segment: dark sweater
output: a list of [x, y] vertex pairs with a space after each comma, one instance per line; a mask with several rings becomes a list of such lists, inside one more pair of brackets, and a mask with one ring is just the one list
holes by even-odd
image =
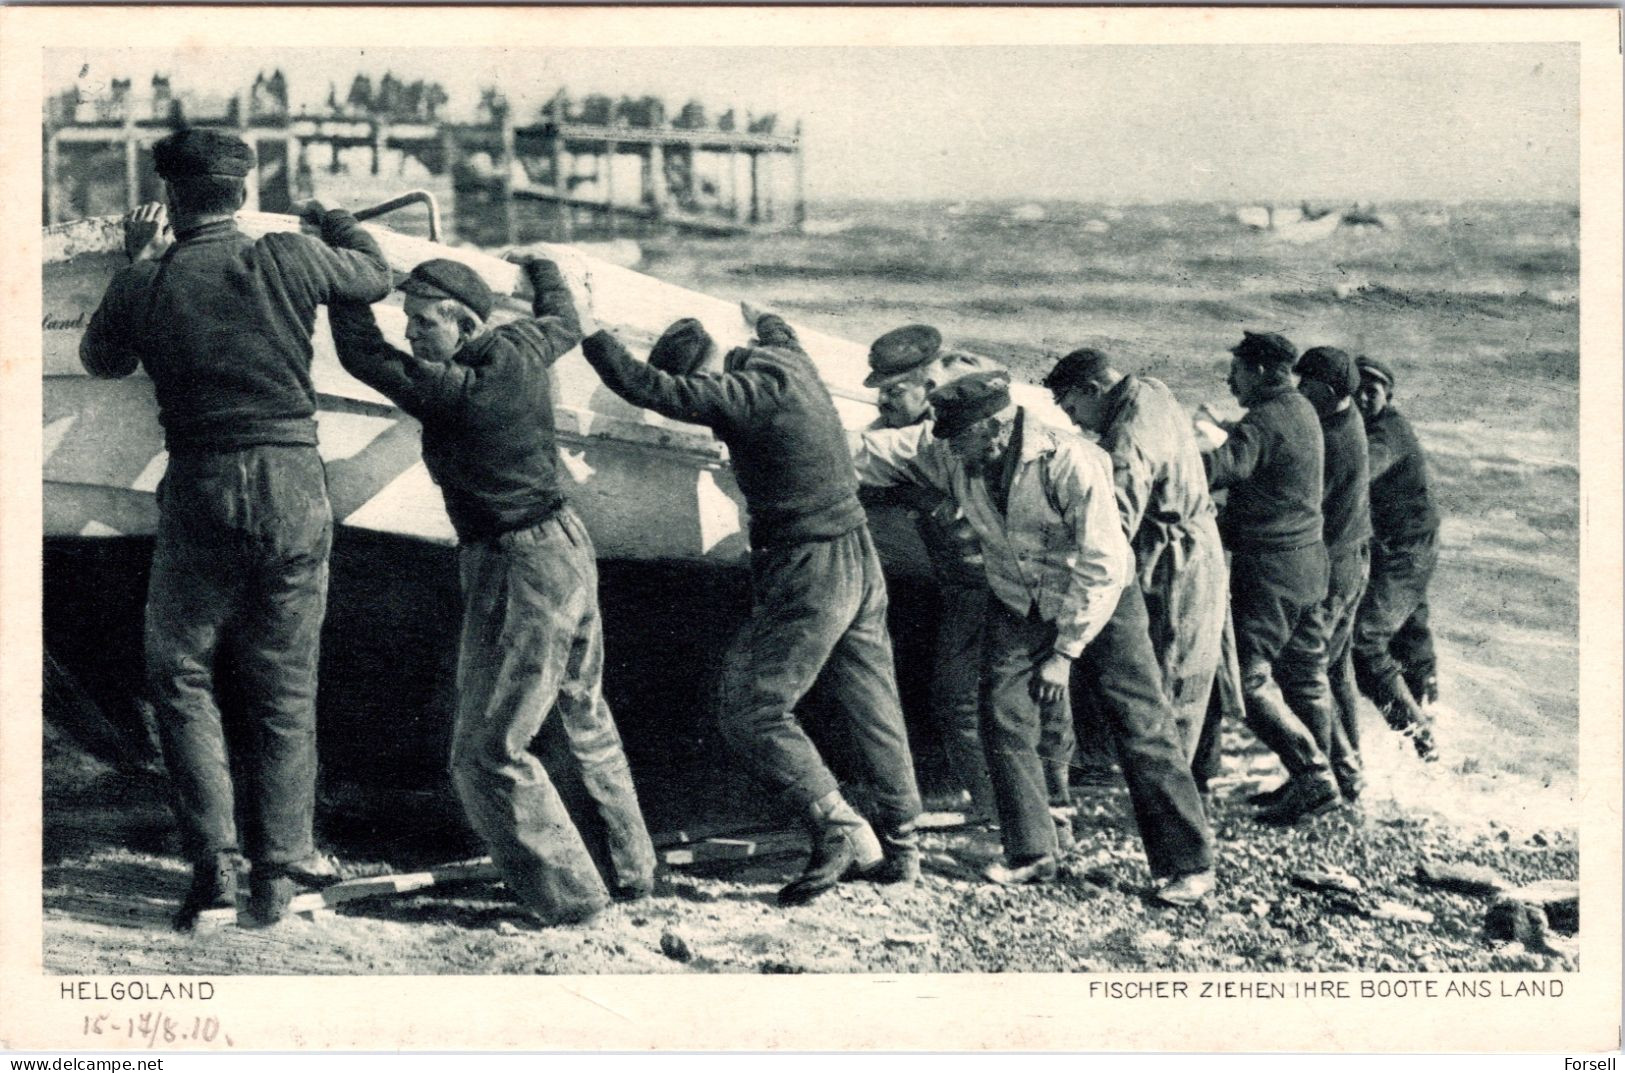
[[1249, 409], [1220, 448], [1204, 456], [1211, 489], [1228, 489], [1228, 498], [1219, 520], [1225, 545], [1235, 552], [1290, 551], [1322, 542], [1324, 442], [1319, 422], [1312, 406], [1290, 383], [1277, 383], [1259, 389], [1246, 403]]
[[1325, 543], [1332, 558], [1354, 552], [1370, 541], [1372, 534], [1367, 443], [1363, 423], [1358, 411], [1351, 405], [1342, 410], [1321, 415], [1325, 452], [1323, 513]]
[[89, 373], [101, 377], [126, 377], [140, 365], [153, 381], [167, 447], [172, 451], [233, 449], [262, 445], [315, 445], [317, 399], [311, 377], [312, 335], [317, 306], [339, 300], [375, 301], [388, 294], [392, 276], [378, 246], [347, 211], [332, 210], [322, 222], [324, 243], [299, 233], [274, 233], [255, 240], [238, 230], [233, 220], [215, 221], [181, 233], [162, 258], [132, 264], [116, 274], [81, 340], [80, 359]]
[[370, 305], [335, 302], [329, 314], [340, 361], [352, 375], [380, 391], [422, 423], [422, 454], [429, 473], [441, 489], [451, 522], [461, 542], [476, 542], [539, 523], [555, 513], [563, 501], [559, 481], [550, 367], [580, 341], [580, 329], [572, 298], [555, 265], [543, 263], [532, 274], [535, 320], [522, 320], [492, 328], [459, 350], [450, 363], [426, 361], [387, 345], [378, 329]]
[[629, 402], [668, 417], [709, 427], [729, 449], [732, 467], [749, 512], [752, 545], [761, 547], [832, 538], [850, 532], [867, 520], [857, 497], [857, 482], [850, 449], [830, 395], [789, 329], [779, 321], [776, 326], [759, 325], [759, 332], [770, 345], [734, 350], [727, 358], [728, 371], [719, 377], [701, 374], [673, 377], [633, 358], [614, 336], [602, 330], [585, 340], [582, 351], [611, 389]]
[[1376, 541], [1387, 544], [1402, 543], [1436, 533], [1441, 522], [1431, 493], [1425, 456], [1410, 423], [1390, 405], [1364, 427], [1369, 444], [1370, 501], [1372, 521]]

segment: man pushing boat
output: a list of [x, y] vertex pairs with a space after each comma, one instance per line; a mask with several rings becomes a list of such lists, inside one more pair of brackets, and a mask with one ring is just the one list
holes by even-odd
[[494, 294], [476, 271], [454, 260], [436, 259], [418, 265], [403, 284], [410, 355], [386, 344], [367, 303], [334, 303], [330, 316], [338, 357], [349, 373], [380, 391], [423, 424], [423, 461], [444, 495], [446, 510], [459, 539], [458, 562], [464, 605], [450, 774], [470, 824], [485, 841], [509, 888], [524, 905], [547, 923], [583, 922], [607, 906], [611, 894], [545, 769], [528, 748], [548, 718], [558, 718], [606, 834], [613, 895], [626, 901], [650, 894], [655, 854], [642, 817], [620, 738], [602, 691], [603, 644], [594, 545], [560, 490], [550, 367], [582, 338], [573, 300], [555, 263], [537, 258], [520, 262], [534, 292], [533, 317], [490, 328]]
[[[779, 892], [781, 905], [804, 904], [850, 874], [891, 882], [912, 882], [920, 873], [915, 828], [921, 808], [895, 678], [884, 577], [857, 490], [846, 438], [831, 397], [789, 325], [775, 315], [753, 317], [756, 341], [718, 360], [718, 349], [698, 320], [680, 320], [663, 333], [646, 364], [633, 358], [612, 334], [599, 330], [586, 338], [582, 351], [610, 389], [631, 403], [674, 419], [708, 426], [725, 444], [750, 516], [753, 613], [724, 661], [720, 716], [721, 732], [752, 772], [796, 810], [809, 826], [813, 848], [804, 874]], [[796, 719], [793, 709], [820, 677], [832, 689], [869, 770], [881, 836], [844, 798], [832, 773]]]
[[314, 848], [317, 659], [326, 601], [333, 522], [317, 440], [317, 399], [311, 376], [313, 324], [318, 305], [342, 299], [372, 301], [388, 294], [390, 275], [380, 249], [348, 213], [312, 205], [306, 214], [328, 244], [297, 233], [247, 237], [236, 225], [255, 153], [235, 135], [186, 129], [155, 144], [153, 162], [165, 188], [173, 234], [166, 233], [164, 205], [145, 204], [125, 217], [125, 246], [132, 263], [115, 276], [81, 340], [80, 361], [95, 377], [124, 377], [143, 367], [152, 381], [169, 460], [158, 494], [159, 519], [145, 609], [145, 668], [184, 850], [193, 865], [193, 881], [174, 923], [188, 929], [206, 909], [235, 907], [238, 840], [232, 779], [214, 681], [218, 653], [231, 651], [251, 731], [247, 762], [255, 796], [244, 807], [252, 866], [250, 916], [261, 925], [281, 919], [296, 885], [321, 886], [339, 879], [335, 867]]

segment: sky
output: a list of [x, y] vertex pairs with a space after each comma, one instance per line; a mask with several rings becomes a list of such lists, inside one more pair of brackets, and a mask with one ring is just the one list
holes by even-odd
[[1578, 200], [1578, 47], [1565, 44], [844, 47], [746, 47], [438, 49], [282, 48], [200, 51], [52, 49], [46, 55], [46, 92], [82, 85], [93, 92], [114, 77], [133, 77], [139, 94], [155, 70], [169, 73], [177, 91], [223, 96], [246, 91], [256, 71], [280, 67], [289, 79], [291, 104], [319, 107], [336, 82], [341, 100], [355, 72], [439, 81], [448, 89], [452, 117], [471, 117], [482, 86], [499, 85], [525, 119], [562, 85], [577, 99], [591, 93], [663, 97], [671, 114], [695, 97], [715, 116], [732, 105], [803, 124], [809, 198], [1217, 201]]

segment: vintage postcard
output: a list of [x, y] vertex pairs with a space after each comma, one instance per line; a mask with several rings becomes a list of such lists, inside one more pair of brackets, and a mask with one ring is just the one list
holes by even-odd
[[0, 618], [0, 1046], [14, 1050], [648, 1049], [1601, 1051], [1619, 1046], [1621, 718], [1621, 65], [1618, 11], [1594, 9], [264, 8], [0, 9], [5, 189]]

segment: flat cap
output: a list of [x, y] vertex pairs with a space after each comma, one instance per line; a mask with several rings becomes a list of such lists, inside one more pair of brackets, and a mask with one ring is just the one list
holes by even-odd
[[1311, 404], [1322, 419], [1328, 418], [1335, 413], [1342, 397], [1336, 395], [1331, 387], [1319, 380], [1305, 378], [1300, 381], [1298, 390]]
[[1369, 378], [1384, 382], [1391, 394], [1395, 386], [1395, 376], [1390, 366], [1380, 360], [1362, 355], [1355, 360], [1361, 379]]
[[424, 298], [437, 299], [451, 298], [463, 303], [484, 320], [488, 318], [496, 300], [489, 286], [475, 270], [457, 261], [441, 258], [423, 262], [416, 266], [399, 287], [404, 293]]
[[255, 163], [255, 152], [244, 140], [228, 133], [208, 129], [192, 128], [170, 134], [156, 143], [153, 150], [155, 170], [162, 179], [172, 180], [210, 176], [244, 178]]
[[937, 329], [925, 324], [911, 324], [889, 331], [872, 342], [868, 357], [871, 372], [863, 383], [867, 387], [879, 387], [889, 380], [919, 368], [936, 359], [943, 339]]
[[1242, 341], [1231, 349], [1231, 353], [1247, 361], [1266, 366], [1291, 366], [1297, 361], [1298, 353], [1292, 343], [1283, 336], [1275, 333], [1259, 333], [1244, 331]]
[[700, 321], [694, 318], [683, 318], [670, 325], [658, 339], [649, 355], [648, 362], [650, 366], [674, 376], [684, 376], [694, 373], [715, 350], [715, 343]]
[[1352, 395], [1358, 389], [1360, 376], [1352, 356], [1337, 347], [1314, 347], [1304, 352], [1294, 370], [1303, 380], [1321, 383], [1331, 390], [1337, 399]]
[[1055, 393], [1060, 393], [1082, 384], [1096, 381], [1104, 370], [1110, 367], [1110, 358], [1103, 352], [1093, 348], [1081, 348], [1062, 357], [1043, 380], [1041, 386]]
[[933, 391], [929, 398], [935, 421], [933, 435], [942, 439], [951, 438], [983, 419], [999, 412], [1011, 404], [1009, 375], [1001, 370], [966, 374]]

